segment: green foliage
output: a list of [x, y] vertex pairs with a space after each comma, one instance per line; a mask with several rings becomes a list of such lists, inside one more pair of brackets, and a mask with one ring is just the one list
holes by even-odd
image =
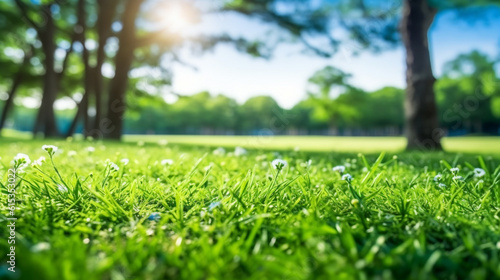
[[495, 71], [495, 61], [490, 60], [487, 56], [474, 50], [473, 52], [461, 55], [446, 64], [444, 70], [444, 77], [439, 80], [436, 85], [436, 96], [439, 109], [441, 113], [440, 120], [444, 125], [453, 129], [469, 129], [474, 125], [484, 127], [498, 123], [498, 116], [494, 113], [498, 111], [498, 104], [495, 100], [500, 97], [500, 79]]

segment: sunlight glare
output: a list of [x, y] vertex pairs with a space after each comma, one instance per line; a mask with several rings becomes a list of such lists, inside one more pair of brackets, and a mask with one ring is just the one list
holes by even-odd
[[179, 33], [185, 31], [196, 22], [196, 13], [193, 7], [185, 3], [182, 3], [178, 1], [173, 2], [164, 2], [155, 9], [155, 18], [162, 27], [171, 32]]

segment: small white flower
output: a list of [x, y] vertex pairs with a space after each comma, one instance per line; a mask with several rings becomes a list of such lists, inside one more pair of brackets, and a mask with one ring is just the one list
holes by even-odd
[[452, 168], [449, 170], [453, 173], [458, 173], [459, 172], [459, 168], [455, 167], [456, 168]]
[[46, 160], [45, 157], [41, 156], [38, 160], [34, 160], [32, 164], [31, 164], [33, 167], [38, 166], [42, 166], [43, 162], [47, 161]]
[[55, 154], [55, 153], [58, 149], [58, 147], [53, 145], [44, 145], [43, 144], [42, 149], [45, 151], [51, 156]]
[[224, 148], [220, 147], [219, 147], [213, 151], [213, 154], [216, 155], [224, 155], [226, 152]]
[[62, 192], [67, 192], [68, 191], [67, 187], [62, 185], [58, 185], [58, 190]]
[[171, 159], [164, 159], [160, 161], [161, 165], [171, 165], [175, 162]]
[[107, 159], [105, 163], [107, 164], [105, 165], [109, 167], [111, 171], [118, 171], [119, 169], [119, 168], [116, 164], [112, 162], [108, 159]]
[[129, 159], [125, 158], [121, 159], [121, 163], [124, 165], [127, 165], [129, 163]]
[[482, 177], [486, 174], [485, 170], [484, 170], [480, 168], [476, 168], [475, 167], [474, 172], [475, 177], [479, 177], [478, 178]]
[[333, 170], [335, 172], [343, 173], [345, 170], [345, 166], [340, 165], [338, 166], [333, 167], [332, 171]]
[[247, 150], [243, 148], [238, 146], [239, 147], [235, 147], [234, 154], [236, 156], [240, 156], [245, 155], [247, 154]]
[[77, 154], [77, 152], [73, 150], [72, 150], [68, 152], [68, 156], [71, 157], [78, 155]]
[[18, 153], [13, 159], [12, 164], [16, 167], [20, 169], [22, 169], [28, 166], [31, 162], [31, 161], [28, 155], [22, 153]]
[[95, 152], [95, 148], [91, 146], [87, 147], [86, 150], [90, 153], [91, 153]]
[[345, 174], [342, 176], [342, 180], [344, 180], [348, 182], [349, 182], [351, 181], [353, 177], [349, 174]]
[[276, 159], [272, 161], [272, 165], [275, 169], [280, 170], [287, 166], [287, 161], [280, 159]]
[[438, 186], [442, 188], [447, 187], [445, 184], [441, 183], [439, 183]]
[[369, 171], [367, 167], [363, 167], [362, 171], [363, 173], [367, 173]]
[[461, 176], [455, 176], [451, 179], [458, 181], [461, 181], [465, 179]]
[[441, 181], [442, 177], [442, 175], [441, 174], [437, 174], [434, 178], [434, 181], [437, 182]]

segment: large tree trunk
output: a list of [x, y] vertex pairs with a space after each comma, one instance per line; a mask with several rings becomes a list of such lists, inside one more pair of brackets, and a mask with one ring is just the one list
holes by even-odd
[[[103, 108], [102, 104], [103, 100], [103, 83], [102, 68], [106, 57], [105, 46], [111, 32], [111, 25], [113, 21], [116, 9], [119, 1], [115, 0], [97, 0], [98, 8], [97, 31], [98, 37], [97, 60], [94, 71], [94, 83], [95, 105], [95, 109], [96, 113], [94, 121], [94, 132], [98, 131], [102, 125], [102, 118]], [[101, 135], [93, 134], [91, 132], [91, 136], [95, 138], [99, 137]]]
[[80, 32], [77, 35], [78, 40], [83, 47], [82, 56], [84, 67], [84, 94], [81, 101], [78, 109], [76, 119], [80, 116], [83, 117], [83, 133], [84, 137], [88, 137], [91, 130], [88, 113], [89, 107], [89, 97], [94, 88], [95, 88], [93, 84], [92, 68], [89, 63], [90, 55], [88, 50], [85, 45], [86, 39], [86, 30], [87, 28], [86, 23], [85, 0], [78, 0], [77, 7], [77, 24], [80, 28], [79, 27]]
[[407, 149], [430, 150], [442, 150], [440, 140], [441, 136], [441, 131], [438, 126], [438, 121], [437, 108], [435, 100], [434, 87], [435, 79], [433, 75], [430, 58], [428, 42], [428, 31], [437, 11], [428, 5], [428, 0], [404, 0], [403, 15], [400, 28], [402, 37], [406, 51], [406, 78], [407, 82], [405, 106]]
[[50, 5], [48, 5], [44, 8], [45, 18], [45, 28], [40, 36], [45, 57], [44, 62], [45, 69], [43, 91], [42, 99], [34, 129], [34, 135], [36, 135], [42, 126], [45, 137], [54, 137], [59, 135], [56, 122], [54, 108], [53, 106], [57, 96], [58, 82], [58, 76], [54, 68], [54, 55], [56, 47], [54, 39], [55, 31], [55, 26], [50, 9]]
[[125, 95], [128, 84], [128, 75], [134, 56], [134, 51], [136, 47], [136, 41], [135, 30], [136, 32], [135, 22], [138, 11], [143, 0], [131, 0], [126, 2], [125, 10], [123, 16], [122, 25], [122, 29], [119, 35], [119, 49], [115, 57], [115, 75], [110, 84], [109, 97], [107, 109], [107, 121], [108, 127], [103, 131], [105, 138], [117, 140], [121, 139], [123, 128], [123, 121], [124, 113], [126, 108]]

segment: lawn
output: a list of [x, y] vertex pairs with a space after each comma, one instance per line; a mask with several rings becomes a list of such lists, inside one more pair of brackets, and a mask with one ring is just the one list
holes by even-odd
[[[0, 139], [2, 204], [0, 235], [1, 263], [0, 279], [372, 279], [500, 279], [500, 150], [497, 138], [445, 138], [446, 153], [403, 153], [404, 141], [400, 138], [273, 137], [252, 143], [252, 137], [127, 136], [125, 143], [45, 140]], [[18, 153], [26, 154], [35, 165], [29, 164], [16, 174], [15, 226], [15, 273], [8, 271], [9, 236], [7, 191], [11, 162]], [[59, 148], [52, 157], [41, 147], [46, 143]], [[285, 166], [271, 163], [276, 159], [282, 159]], [[233, 147], [244, 146], [248, 151]]]
[[[404, 150], [407, 141], [402, 137], [340, 137], [318, 136], [201, 136], [171, 135], [167, 136], [159, 135], [128, 135], [124, 137], [126, 141], [135, 143], [140, 141], [154, 143], [166, 139], [169, 143], [181, 145], [191, 145], [217, 147], [221, 146], [233, 148], [239, 146], [250, 149], [274, 151], [293, 150], [297, 148], [303, 151], [312, 152], [324, 152], [379, 153], [383, 151], [396, 153]], [[443, 145], [446, 151], [450, 152], [495, 154], [500, 155], [500, 137], [448, 137], [443, 139]]]

